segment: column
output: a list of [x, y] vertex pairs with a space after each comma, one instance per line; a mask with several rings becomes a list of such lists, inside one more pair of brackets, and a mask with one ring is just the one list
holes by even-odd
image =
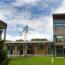
[[54, 56], [56, 56], [57, 55], [56, 50], [56, 46], [54, 46]]
[[24, 47], [23, 52], [24, 56], [27, 56], [27, 43], [24, 43]]
[[35, 44], [35, 55], [37, 55], [37, 51], [38, 49], [37, 48], [38, 44]]
[[5, 45], [6, 37], [6, 27], [4, 30], [4, 48], [6, 48], [6, 43]]
[[33, 44], [33, 53], [35, 56], [35, 44]]
[[48, 43], [45, 43], [45, 55], [49, 54], [48, 53]]
[[6, 39], [6, 29], [4, 29], [4, 42]]
[[17, 54], [17, 44], [15, 44], [14, 46], [13, 53], [15, 57]]
[[64, 55], [64, 45], [62, 49], [63, 53], [63, 57]]

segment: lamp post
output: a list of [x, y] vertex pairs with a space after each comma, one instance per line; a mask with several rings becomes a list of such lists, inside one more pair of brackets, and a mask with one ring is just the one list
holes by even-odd
[[53, 46], [52, 55], [51, 62], [53, 65], [54, 61], [54, 50], [55, 52], [54, 47], [54, 43], [53, 41]]

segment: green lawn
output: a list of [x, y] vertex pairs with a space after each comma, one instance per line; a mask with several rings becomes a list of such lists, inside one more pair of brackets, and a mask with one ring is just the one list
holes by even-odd
[[54, 58], [54, 62], [52, 64], [51, 59], [51, 57], [47, 56], [30, 56], [28, 57], [24, 58], [26, 57], [21, 57], [11, 58], [11, 60], [10, 60], [8, 65], [65, 65], [65, 58]]

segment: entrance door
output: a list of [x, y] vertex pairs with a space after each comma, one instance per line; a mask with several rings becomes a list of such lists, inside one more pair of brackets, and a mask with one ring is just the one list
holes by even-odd
[[27, 50], [27, 54], [33, 54], [33, 50]]
[[14, 47], [13, 45], [8, 45], [8, 55], [13, 55], [13, 51]]
[[20, 55], [24, 54], [23, 53], [23, 50], [20, 50]]
[[65, 55], [65, 47], [64, 49], [64, 57]]
[[64, 56], [64, 51], [63, 46], [56, 46], [56, 56]]
[[18, 46], [18, 54], [22, 55], [23, 53], [23, 45], [22, 44]]
[[34, 51], [32, 43], [31, 45], [28, 45], [27, 54], [34, 54]]

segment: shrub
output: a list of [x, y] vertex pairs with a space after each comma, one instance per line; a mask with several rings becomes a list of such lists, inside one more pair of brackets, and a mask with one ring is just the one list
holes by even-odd
[[0, 65], [4, 65], [4, 62], [7, 58], [7, 48], [3, 48], [4, 41], [0, 41]]

